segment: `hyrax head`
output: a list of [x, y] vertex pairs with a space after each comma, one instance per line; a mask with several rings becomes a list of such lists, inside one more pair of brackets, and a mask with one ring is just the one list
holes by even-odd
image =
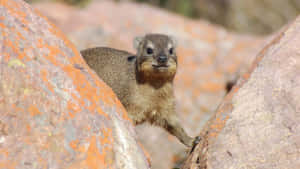
[[177, 65], [177, 57], [175, 51], [176, 44], [174, 39], [166, 35], [160, 34], [148, 34], [143, 37], [137, 37], [134, 41], [134, 45], [137, 50], [137, 61], [136, 59], [137, 67], [137, 71], [143, 74], [144, 77], [149, 79], [149, 80], [153, 79], [168, 80], [173, 80], [176, 73]]

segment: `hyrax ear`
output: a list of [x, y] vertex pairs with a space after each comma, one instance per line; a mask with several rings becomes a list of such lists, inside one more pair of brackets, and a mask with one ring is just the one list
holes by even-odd
[[168, 36], [172, 43], [175, 48], [177, 45], [177, 41], [175, 37], [168, 35], [170, 36]]
[[139, 45], [142, 41], [144, 38], [145, 37], [139, 36], [137, 37], [135, 37], [133, 43], [134, 48], [137, 50], [139, 46]]

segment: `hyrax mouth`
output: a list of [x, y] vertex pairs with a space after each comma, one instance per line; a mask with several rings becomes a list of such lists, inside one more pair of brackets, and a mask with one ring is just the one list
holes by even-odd
[[170, 66], [164, 64], [162, 65], [151, 65], [155, 68], [166, 68]]
[[152, 65], [153, 68], [159, 70], [167, 70], [169, 66], [165, 64], [160, 64], [158, 65]]

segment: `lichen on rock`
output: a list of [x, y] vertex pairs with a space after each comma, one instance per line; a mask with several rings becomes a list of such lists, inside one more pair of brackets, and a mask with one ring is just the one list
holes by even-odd
[[37, 11], [21, 0], [0, 0], [0, 7], [0, 168], [49, 168], [58, 169], [62, 168], [79, 169], [122, 168], [134, 169], [149, 168], [142, 151], [135, 140], [135, 133], [125, 110], [111, 89], [102, 82], [98, 77], [86, 64], [75, 47], [59, 30]]

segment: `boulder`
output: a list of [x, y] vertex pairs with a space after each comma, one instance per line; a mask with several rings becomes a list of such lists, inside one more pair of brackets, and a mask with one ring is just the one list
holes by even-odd
[[40, 168], [63, 169], [95, 169], [110, 168], [143, 169], [149, 168], [144, 155], [135, 138], [135, 133], [125, 110], [111, 89], [102, 82], [98, 77], [86, 64], [74, 46], [59, 30], [37, 11], [21, 0], [1, 0], [0, 5], [0, 168], [36, 169]]
[[239, 80], [238, 84], [226, 98], [216, 112], [216, 113], [206, 125], [201, 133], [202, 139], [195, 149], [193, 153], [189, 156], [182, 169], [232, 169], [240, 168], [281, 169], [285, 168], [292, 169], [300, 169], [300, 56], [299, 52], [300, 40], [300, 18], [298, 17], [294, 23], [290, 25], [273, 39], [260, 53], [257, 57], [249, 72], [244, 74], [243, 78]]
[[[181, 121], [188, 134], [194, 136], [198, 135], [205, 123], [215, 111], [226, 93], [226, 83], [241, 72], [244, 72], [252, 62], [256, 54], [263, 45], [264, 41], [264, 37], [257, 37], [244, 35], [240, 35], [229, 32], [222, 28], [201, 20], [192, 20], [146, 5], [130, 3], [131, 2], [116, 3], [104, 0], [91, 3], [86, 8], [80, 9], [56, 3], [49, 3], [33, 4], [38, 9], [63, 30], [79, 49], [98, 46], [107, 46], [129, 51], [135, 52], [132, 46], [133, 38], [150, 32], [157, 33], [165, 33], [175, 37], [178, 43], [177, 54], [179, 58], [179, 69], [175, 81], [175, 92], [177, 104], [177, 111]], [[188, 149], [175, 138], [160, 128], [145, 124], [137, 127], [139, 139], [150, 154], [153, 169], [157, 169], [179, 167], [181, 162], [187, 154], [185, 153]]]

